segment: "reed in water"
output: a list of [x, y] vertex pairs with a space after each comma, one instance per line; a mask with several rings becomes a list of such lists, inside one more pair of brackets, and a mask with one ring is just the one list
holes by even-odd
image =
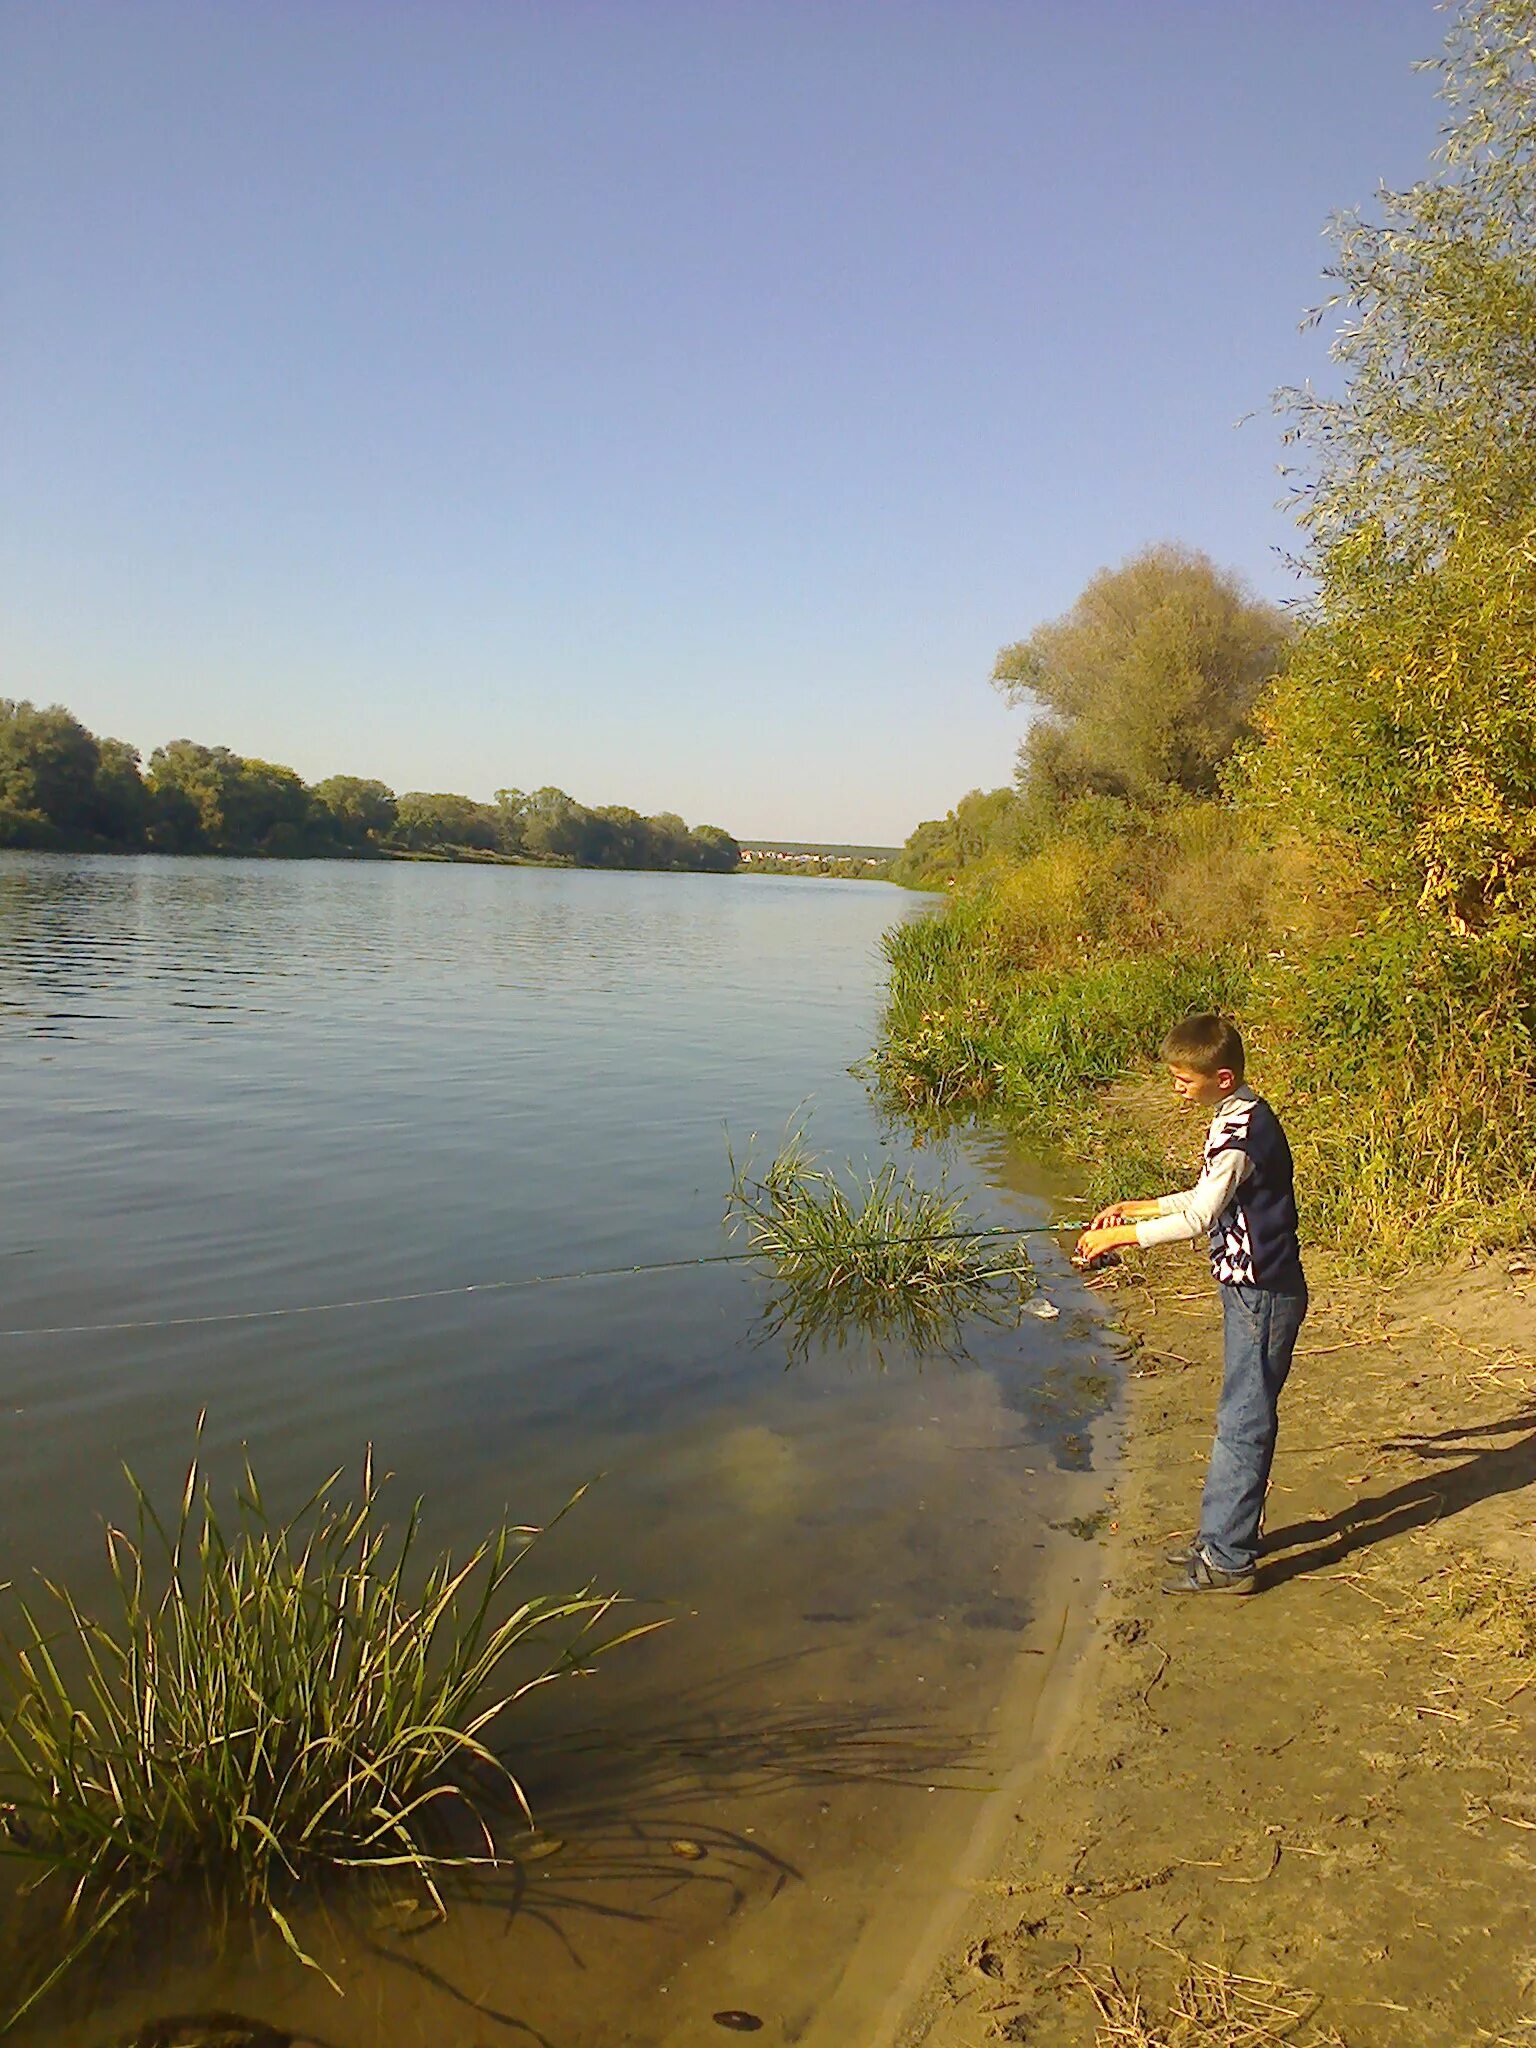
[[418, 1503], [399, 1531], [385, 1522], [370, 1452], [355, 1499], [334, 1500], [339, 1470], [288, 1520], [269, 1513], [248, 1461], [232, 1515], [220, 1511], [194, 1457], [175, 1518], [164, 1520], [131, 1472], [132, 1530], [108, 1527], [109, 1613], [86, 1614], [66, 1586], [45, 1581], [39, 1603], [13, 1590], [0, 1635], [0, 1847], [30, 1864], [29, 1886], [63, 1890], [65, 1937], [20, 2010], [32, 2005], [119, 1916], [167, 1883], [200, 1882], [219, 1903], [243, 1903], [266, 1915], [295, 1953], [308, 1963], [286, 1911], [300, 1881], [330, 1872], [386, 1869], [415, 1882], [440, 1913], [447, 1870], [500, 1861], [491, 1819], [528, 1803], [499, 1749], [513, 1708], [534, 1688], [588, 1668], [594, 1653], [646, 1631], [603, 1632], [617, 1596], [598, 1593], [523, 1594], [520, 1574], [541, 1530], [498, 1526], [460, 1562], [445, 1553], [421, 1566]]
[[762, 1172], [731, 1157], [732, 1180], [726, 1213], [727, 1228], [761, 1258], [773, 1284], [761, 1321], [765, 1336], [786, 1336], [793, 1356], [803, 1356], [817, 1341], [841, 1349], [857, 1334], [870, 1340], [877, 1352], [898, 1341], [918, 1351], [956, 1351], [967, 1316], [1011, 1325], [1034, 1291], [1034, 1271], [1021, 1239], [976, 1228], [966, 1202], [943, 1185], [925, 1189], [892, 1161], [864, 1175], [850, 1167], [847, 1187], [810, 1146], [804, 1127], [795, 1130]]

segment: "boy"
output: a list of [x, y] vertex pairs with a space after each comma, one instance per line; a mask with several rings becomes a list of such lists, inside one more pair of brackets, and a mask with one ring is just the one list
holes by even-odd
[[1083, 1265], [1110, 1248], [1188, 1240], [1208, 1230], [1211, 1261], [1223, 1307], [1224, 1375], [1197, 1537], [1167, 1559], [1176, 1569], [1164, 1591], [1250, 1593], [1254, 1590], [1259, 1528], [1277, 1434], [1277, 1406], [1309, 1299], [1300, 1257], [1290, 1149], [1275, 1111], [1244, 1082], [1244, 1049], [1236, 1027], [1213, 1013], [1195, 1013], [1174, 1026], [1161, 1047], [1177, 1098], [1213, 1110], [1200, 1181], [1192, 1189], [1156, 1199], [1116, 1203], [1098, 1214], [1079, 1240], [1075, 1261]]

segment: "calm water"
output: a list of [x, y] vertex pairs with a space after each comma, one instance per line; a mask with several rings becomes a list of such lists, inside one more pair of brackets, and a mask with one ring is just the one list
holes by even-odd
[[[548, 1547], [551, 1582], [590, 1571], [676, 1623], [580, 1686], [542, 1695], [518, 1758], [559, 1852], [537, 1865], [530, 1898], [468, 1905], [441, 1931], [346, 1919], [316, 1933], [347, 1992], [342, 2001], [269, 1947], [214, 1959], [188, 1938], [138, 1948], [41, 2026], [37, 2039], [113, 2042], [156, 2014], [229, 2006], [348, 2048], [539, 2038], [562, 2047], [720, 2039], [716, 2009], [751, 2009], [766, 2040], [809, 2040], [855, 1979], [848, 1959], [929, 1909], [1017, 1733], [1003, 1708], [1032, 1654], [1047, 1663], [1094, 1553], [1050, 1528], [1098, 1499], [1092, 1439], [1107, 1398], [1082, 1300], [1048, 1240], [1042, 1255], [1061, 1320], [978, 1334], [964, 1364], [832, 1355], [795, 1368], [751, 1336], [761, 1283], [731, 1267], [456, 1297], [434, 1289], [719, 1252], [728, 1133], [772, 1145], [801, 1106], [834, 1160], [909, 1156], [848, 1069], [873, 1043], [881, 997], [880, 933], [923, 905], [883, 885], [407, 865], [0, 857], [0, 1324], [15, 1329], [215, 1316], [422, 1291], [419, 1302], [283, 1319], [0, 1340], [0, 1579], [41, 1567], [95, 1583], [100, 1516], [124, 1510], [120, 1459], [165, 1492], [177, 1486], [201, 1409], [212, 1467], [229, 1472], [243, 1443], [271, 1495], [294, 1499], [372, 1442], [402, 1504], [420, 1492], [434, 1542], [465, 1543], [499, 1515], [542, 1521], [583, 1481], [598, 1481]], [[992, 1138], [916, 1155], [925, 1176], [947, 1164], [989, 1221], [1042, 1221], [1052, 1189]]]

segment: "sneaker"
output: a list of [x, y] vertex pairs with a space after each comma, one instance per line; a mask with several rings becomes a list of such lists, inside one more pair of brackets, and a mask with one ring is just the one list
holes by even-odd
[[1163, 1582], [1163, 1591], [1167, 1593], [1195, 1593], [1212, 1592], [1245, 1595], [1253, 1593], [1256, 1587], [1256, 1569], [1251, 1566], [1241, 1571], [1229, 1572], [1213, 1564], [1203, 1550], [1199, 1550]]
[[1192, 1536], [1176, 1548], [1170, 1549], [1164, 1553], [1166, 1563], [1172, 1566], [1188, 1566], [1200, 1555], [1200, 1542], [1198, 1536]]

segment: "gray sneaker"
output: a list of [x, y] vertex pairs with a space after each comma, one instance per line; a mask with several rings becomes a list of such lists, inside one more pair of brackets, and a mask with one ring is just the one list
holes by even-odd
[[1184, 1566], [1192, 1563], [1200, 1553], [1200, 1542], [1198, 1536], [1193, 1536], [1176, 1548], [1170, 1549], [1164, 1553], [1165, 1561], [1172, 1566]]
[[1252, 1594], [1256, 1588], [1256, 1569], [1251, 1566], [1243, 1570], [1230, 1572], [1214, 1565], [1203, 1550], [1199, 1550], [1164, 1581], [1162, 1590], [1166, 1593], [1198, 1593], [1211, 1592], [1244, 1595]]

